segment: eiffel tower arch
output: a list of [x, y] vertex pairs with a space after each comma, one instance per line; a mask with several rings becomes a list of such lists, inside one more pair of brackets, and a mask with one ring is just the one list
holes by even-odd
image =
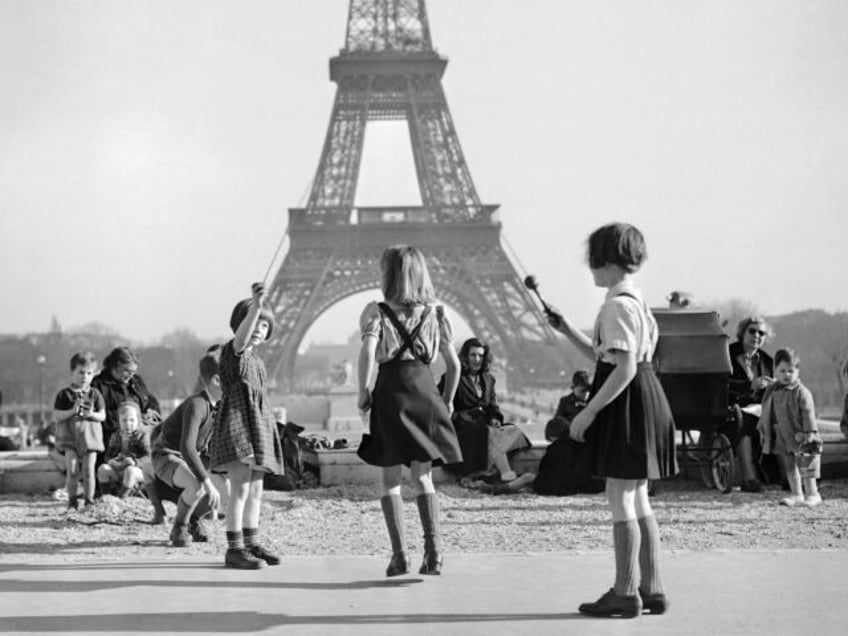
[[[502, 246], [498, 206], [481, 204], [460, 145], [441, 82], [447, 61], [433, 49], [424, 0], [350, 0], [345, 46], [330, 62], [330, 78], [338, 87], [319, 163], [305, 207], [289, 209], [289, 248], [270, 288], [269, 301], [280, 324], [265, 354], [270, 374], [280, 387], [292, 387], [298, 347], [312, 324], [332, 306], [351, 295], [380, 287], [379, 258], [385, 248], [397, 244], [412, 244], [424, 252], [438, 296], [466, 320], [475, 334], [490, 342], [497, 358], [505, 362], [508, 379], [514, 387], [557, 379], [568, 364], [555, 337]], [[354, 207], [366, 123], [379, 120], [403, 120], [407, 121], [422, 206]]]

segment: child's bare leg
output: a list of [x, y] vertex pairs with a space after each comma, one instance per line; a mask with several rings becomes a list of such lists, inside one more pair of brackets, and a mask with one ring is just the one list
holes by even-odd
[[243, 522], [247, 513], [245, 509], [250, 499], [253, 471], [248, 464], [235, 460], [226, 466], [231, 486], [231, 492], [227, 507], [226, 530], [228, 548], [225, 558], [225, 566], [243, 569], [257, 569], [265, 567], [266, 563], [251, 553], [246, 547], [243, 531]]
[[78, 499], [78, 483], [80, 476], [79, 471], [80, 461], [75, 451], [70, 449], [65, 450], [66, 474], [66, 488], [68, 496], [68, 508], [76, 508]]
[[186, 547], [192, 543], [193, 538], [188, 527], [190, 517], [195, 508], [202, 497], [203, 493], [202, 485], [186, 466], [180, 465], [174, 473], [173, 480], [174, 486], [182, 490], [177, 503], [177, 509], [173, 527], [170, 536], [171, 543], [175, 547]]
[[440, 503], [432, 481], [431, 462], [420, 463], [412, 461], [411, 466], [412, 480], [417, 494], [416, 499], [423, 531], [424, 541], [424, 558], [419, 574], [440, 575], [443, 561], [441, 549], [440, 522]]
[[783, 505], [790, 505], [803, 501], [803, 494], [801, 480], [799, 471], [795, 462], [795, 456], [792, 454], [783, 454], [781, 457], [785, 470], [787, 479], [791, 492], [791, 496], [780, 500]]
[[269, 565], [276, 565], [280, 564], [280, 558], [263, 547], [260, 539], [258, 530], [264, 485], [264, 472], [260, 470], [253, 470], [251, 474], [247, 501], [245, 507], [243, 523], [243, 534], [245, 548], [251, 552], [255, 557], [264, 561]]
[[818, 487], [816, 478], [812, 477], [810, 478], [803, 478], [803, 488], [805, 494], [808, 498], [812, 496], [819, 495]]
[[83, 483], [85, 501], [88, 505], [93, 502], [95, 489], [95, 473], [96, 453], [92, 451], [88, 451], [82, 459]]
[[234, 461], [227, 466], [227, 471], [231, 485], [231, 492], [227, 507], [226, 529], [228, 533], [237, 533], [241, 536], [245, 507], [249, 494], [251, 467], [242, 462]]
[[121, 493], [122, 497], [127, 495], [143, 484], [144, 477], [141, 468], [137, 466], [129, 466], [124, 471], [122, 478], [122, 484], [123, 488]]

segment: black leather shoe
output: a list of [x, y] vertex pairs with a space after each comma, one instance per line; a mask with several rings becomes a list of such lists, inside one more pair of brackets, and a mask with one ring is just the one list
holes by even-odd
[[654, 594], [650, 594], [644, 593], [640, 588], [639, 593], [642, 602], [643, 612], [651, 614], [662, 614], [666, 612], [670, 605], [670, 603], [666, 595], [662, 593]]
[[393, 555], [387, 568], [386, 573], [386, 577], [391, 577], [403, 575], [409, 573], [411, 566], [411, 561], [404, 551], [393, 554]]
[[593, 603], [585, 603], [580, 605], [578, 609], [580, 613], [591, 616], [600, 617], [634, 618], [640, 615], [642, 610], [642, 603], [639, 595], [625, 596], [620, 596], [611, 588], [608, 592], [603, 595], [599, 600]]
[[266, 567], [266, 562], [254, 556], [248, 549], [242, 548], [229, 548], [225, 555], [225, 566], [230, 568], [256, 570]]
[[269, 552], [262, 545], [254, 545], [246, 548], [253, 556], [272, 566], [279, 565], [281, 561], [279, 557]]
[[419, 573], [425, 575], [440, 575], [443, 561], [442, 556], [440, 552], [430, 552], [425, 554]]

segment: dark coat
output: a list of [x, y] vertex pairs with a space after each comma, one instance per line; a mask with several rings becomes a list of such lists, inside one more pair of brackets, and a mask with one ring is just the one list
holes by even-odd
[[749, 375], [744, 362], [744, 350], [741, 342], [737, 341], [729, 344], [729, 355], [731, 362], [731, 374], [729, 380], [729, 402], [741, 406], [762, 402], [763, 391], [752, 391], [750, 382], [757, 376], [774, 376], [774, 367], [773, 358], [761, 349], [756, 352], [753, 362], [753, 375]]
[[[462, 475], [488, 469], [488, 445], [490, 420], [495, 419], [503, 424], [504, 417], [497, 403], [495, 388], [495, 378], [489, 373], [481, 374], [482, 396], [475, 392], [472, 374], [462, 372], [453, 402], [454, 410], [452, 420], [462, 452], [463, 463], [451, 465], [451, 470]], [[441, 392], [444, 387], [445, 377], [443, 375], [438, 385]]]
[[103, 369], [92, 381], [91, 386], [99, 390], [105, 400], [106, 419], [103, 423], [104, 436], [111, 436], [112, 432], [118, 429], [117, 409], [123, 402], [132, 401], [138, 403], [142, 417], [148, 409], [161, 413], [159, 402], [148, 390], [141, 376], [135, 374], [126, 384], [114, 378], [109, 370]]

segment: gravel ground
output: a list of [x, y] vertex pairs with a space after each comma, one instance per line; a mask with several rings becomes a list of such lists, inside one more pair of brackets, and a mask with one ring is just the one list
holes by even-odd
[[[848, 479], [823, 481], [820, 488], [825, 501], [816, 508], [787, 508], [776, 504], [785, 493], [776, 488], [757, 494], [735, 492], [723, 495], [696, 482], [673, 480], [661, 483], [652, 502], [660, 523], [663, 542], [666, 550], [848, 549]], [[146, 522], [151, 516], [148, 502], [137, 497], [124, 501], [106, 495], [88, 510], [68, 514], [65, 503], [46, 495], [0, 495], [0, 553], [5, 559], [32, 562], [60, 557], [66, 561], [137, 559], [161, 560], [173, 556], [221, 556], [225, 548], [223, 521], [206, 522], [211, 542], [180, 549], [168, 546], [169, 526], [152, 526]], [[611, 523], [602, 495], [543, 497], [528, 493], [494, 496], [452, 485], [440, 486], [445, 552], [492, 553], [530, 553], [609, 550], [611, 543]], [[268, 545], [282, 555], [386, 555], [389, 549], [375, 487], [348, 486], [309, 489], [292, 492], [265, 492], [260, 527]], [[411, 489], [404, 488], [408, 542], [413, 553], [421, 552], [420, 526]], [[171, 515], [174, 507], [165, 503]]]

